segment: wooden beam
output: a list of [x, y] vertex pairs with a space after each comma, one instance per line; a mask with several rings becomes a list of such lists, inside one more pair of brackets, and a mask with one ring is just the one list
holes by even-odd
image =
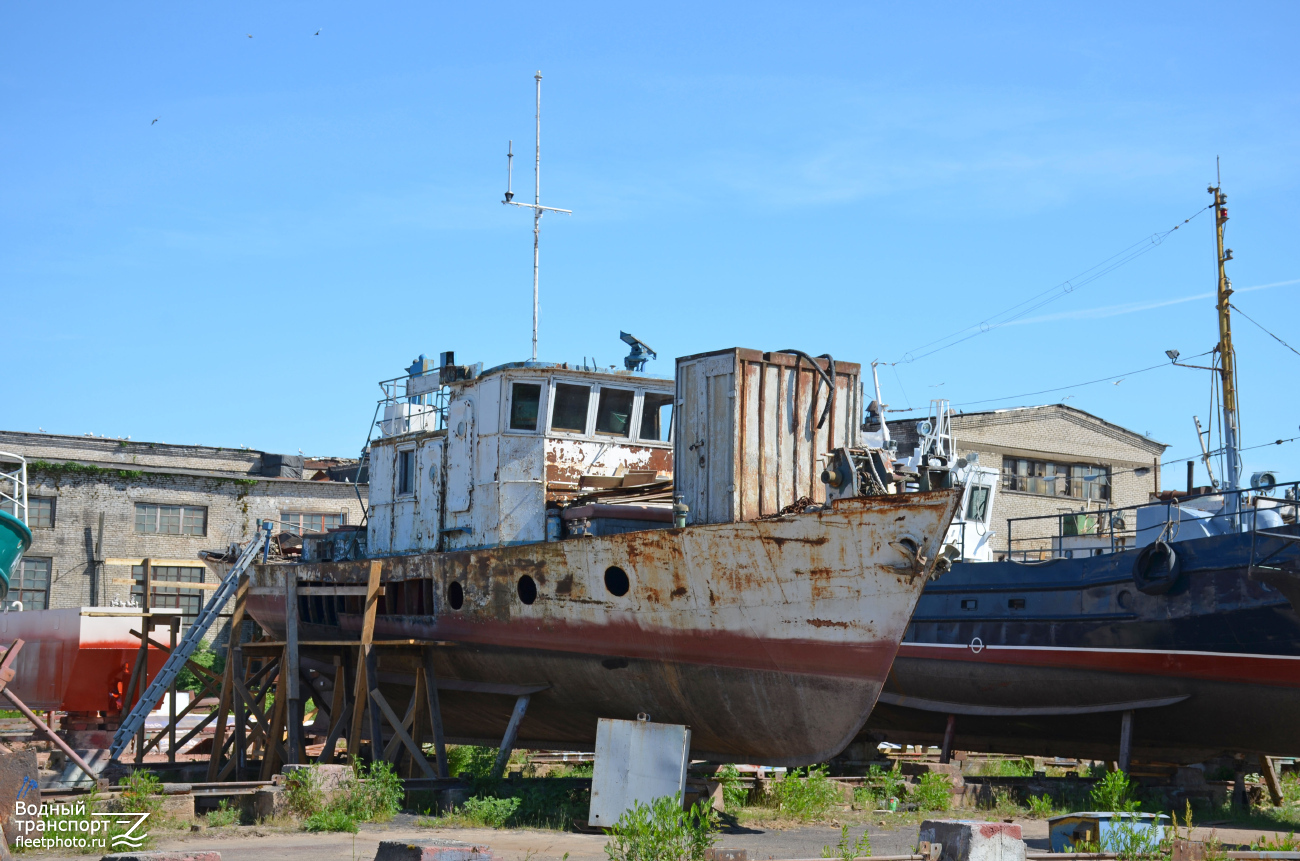
[[436, 778], [436, 773], [429, 765], [423, 754], [410, 737], [379, 690], [375, 688], [370, 693], [372, 699], [392, 725], [395, 732], [427, 777]]
[[[414, 740], [416, 735], [413, 731], [415, 715], [417, 708], [418, 700], [414, 695], [408, 705], [401, 723]], [[398, 752], [401, 743], [400, 738], [395, 734], [383, 749], [383, 759], [392, 761], [395, 767], [399, 763], [394, 757]]]
[[1260, 756], [1261, 773], [1264, 777], [1272, 805], [1276, 807], [1282, 807], [1284, 803], [1284, 798], [1271, 756]]
[[207, 777], [208, 782], [216, 782], [222, 772], [220, 760], [224, 746], [227, 718], [234, 697], [233, 686], [233, 673], [235, 661], [235, 654], [245, 613], [248, 588], [248, 574], [242, 574], [235, 595], [235, 607], [230, 622], [226, 664], [222, 676], [222, 684], [213, 744], [213, 752], [210, 759]]
[[1118, 763], [1118, 770], [1127, 774], [1130, 768], [1132, 733], [1132, 729], [1134, 713], [1131, 709], [1121, 713], [1121, 731]]
[[347, 753], [350, 761], [354, 763], [359, 762], [358, 753], [363, 719], [369, 699], [368, 692], [371, 686], [366, 665], [370, 647], [373, 642], [374, 626], [377, 610], [382, 569], [381, 560], [372, 560], [369, 567], [366, 602], [364, 610], [361, 638], [357, 660], [356, 686], [353, 699], [354, 705], [351, 728], [348, 737]]
[[425, 647], [422, 653], [422, 665], [418, 671], [425, 681], [424, 688], [427, 696], [439, 777], [445, 779], [449, 777], [449, 769], [439, 700], [437, 690], [437, 682], [432, 663], [433, 649]]
[[[351, 596], [363, 597], [368, 595], [368, 585], [299, 585], [298, 590], [298, 595], [334, 596], [338, 597]], [[278, 596], [282, 594], [280, 587], [253, 586], [251, 594], [256, 595]], [[384, 594], [385, 590], [381, 586], [379, 594]]]
[[493, 768], [492, 775], [496, 780], [504, 776], [505, 769], [517, 738], [519, 728], [527, 708], [530, 697], [526, 695], [518, 697], [502, 742]]
[[287, 565], [285, 594], [286, 644], [281, 672], [287, 697], [286, 710], [288, 764], [300, 764], [302, 760], [302, 700], [299, 679], [300, 668], [298, 634], [298, 613], [299, 609], [296, 589], [297, 581], [296, 567]]

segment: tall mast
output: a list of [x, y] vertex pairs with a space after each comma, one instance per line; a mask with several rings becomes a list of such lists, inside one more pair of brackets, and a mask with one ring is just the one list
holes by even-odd
[[[1232, 250], [1224, 248], [1224, 230], [1229, 217], [1226, 205], [1226, 196], [1221, 189], [1221, 181], [1216, 177], [1217, 184], [1206, 189], [1214, 198], [1218, 284], [1217, 289], [1217, 304], [1219, 331], [1218, 349], [1221, 366], [1222, 401], [1225, 462], [1225, 490], [1232, 491], [1239, 489], [1239, 436], [1237, 391], [1235, 375], [1235, 354], [1231, 338], [1230, 297], [1233, 291], [1225, 269], [1226, 262], [1232, 259]], [[1229, 493], [1225, 498], [1228, 514], [1235, 515], [1239, 508], [1237, 494]]]
[[539, 309], [539, 265], [540, 221], [544, 211], [561, 212], [572, 215], [572, 210], [541, 206], [540, 199], [540, 111], [542, 74], [539, 69], [535, 75], [536, 87], [536, 138], [535, 161], [535, 200], [533, 205], [514, 201], [511, 186], [512, 144], [508, 152], [508, 190], [502, 203], [534, 209], [534, 249], [532, 323], [532, 360], [537, 361]]

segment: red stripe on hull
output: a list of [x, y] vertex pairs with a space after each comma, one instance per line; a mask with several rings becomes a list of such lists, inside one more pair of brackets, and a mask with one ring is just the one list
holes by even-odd
[[1300, 687], [1300, 657], [1176, 651], [1039, 647], [985, 646], [977, 653], [968, 646], [911, 643], [902, 643], [898, 656], [934, 660], [1005, 664], [1166, 676], [1285, 687]]

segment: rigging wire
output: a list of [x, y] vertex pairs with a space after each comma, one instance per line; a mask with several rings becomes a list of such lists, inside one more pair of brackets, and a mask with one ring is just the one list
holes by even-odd
[[[1084, 382], [1037, 391], [1008, 396], [989, 398], [952, 404], [953, 407], [973, 405], [1034, 396], [1081, 387], [1128, 377], [1166, 367], [1171, 367], [1169, 363], [1163, 362], [1156, 365], [1128, 372], [1113, 375]], [[1191, 359], [1199, 358], [1215, 351], [1209, 350], [1187, 358]], [[890, 410], [890, 412], [910, 412], [915, 410], [910, 407], [905, 410]]]
[[1300, 356], [1300, 351], [1298, 351], [1288, 343], [1248, 315], [1234, 304], [1229, 302], [1229, 307], [1238, 312], [1249, 321], [1292, 352]]
[[[1149, 235], [1071, 278], [979, 322], [919, 346], [904, 354], [900, 361], [908, 363], [923, 358], [1010, 323], [1096, 280], [1147, 253], [1162, 243], [1165, 238], [1213, 206], [1209, 204], [1170, 229]], [[926, 350], [917, 356], [915, 350]]]

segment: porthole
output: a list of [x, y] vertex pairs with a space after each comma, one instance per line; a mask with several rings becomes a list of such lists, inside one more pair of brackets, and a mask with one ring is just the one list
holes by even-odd
[[449, 605], [455, 610], [460, 610], [464, 602], [464, 592], [460, 582], [454, 581], [447, 586], [447, 600]]
[[629, 577], [625, 571], [619, 567], [612, 566], [606, 569], [604, 576], [605, 584], [608, 591], [613, 595], [617, 597], [621, 597], [627, 594], [630, 587]]
[[518, 595], [523, 604], [528, 605], [533, 604], [537, 597], [537, 587], [535, 582], [531, 576], [527, 575], [522, 575], [518, 581], [517, 588]]

